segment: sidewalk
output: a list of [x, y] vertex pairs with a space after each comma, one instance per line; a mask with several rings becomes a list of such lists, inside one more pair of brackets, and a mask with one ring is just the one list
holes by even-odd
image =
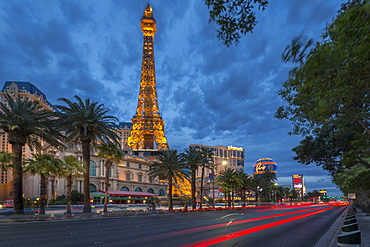
[[[337, 236], [342, 233], [342, 229], [343, 223], [350, 207], [348, 207], [342, 214], [334, 223], [331, 227], [323, 236], [314, 247], [337, 247], [338, 245], [337, 240]], [[366, 247], [370, 247], [370, 216], [367, 216], [366, 213], [362, 213], [360, 209], [356, 208], [357, 212], [356, 215], [357, 221], [359, 225], [359, 229], [361, 232], [361, 246]]]

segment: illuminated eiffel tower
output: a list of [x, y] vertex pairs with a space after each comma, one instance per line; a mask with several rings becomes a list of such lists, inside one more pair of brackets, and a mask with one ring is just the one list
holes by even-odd
[[156, 31], [156, 22], [153, 16], [152, 9], [149, 3], [144, 11], [144, 15], [141, 19], [141, 28], [143, 32], [143, 50], [141, 76], [140, 89], [136, 114], [131, 120], [132, 122], [132, 128], [128, 140], [128, 144], [133, 150], [146, 149], [168, 150], [168, 146], [166, 138], [164, 134], [164, 121], [161, 117], [158, 105], [156, 86], [154, 55], [154, 35]]

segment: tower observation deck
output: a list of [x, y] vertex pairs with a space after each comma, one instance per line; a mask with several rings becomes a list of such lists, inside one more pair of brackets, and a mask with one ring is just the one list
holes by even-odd
[[146, 149], [168, 150], [168, 146], [166, 138], [164, 134], [164, 121], [161, 117], [158, 105], [156, 83], [154, 57], [154, 35], [156, 31], [156, 22], [150, 4], [148, 3], [144, 11], [144, 15], [141, 19], [141, 29], [143, 33], [143, 46], [142, 63], [140, 88], [137, 107], [135, 116], [131, 119], [132, 123], [132, 129], [128, 141], [128, 146], [135, 150]]

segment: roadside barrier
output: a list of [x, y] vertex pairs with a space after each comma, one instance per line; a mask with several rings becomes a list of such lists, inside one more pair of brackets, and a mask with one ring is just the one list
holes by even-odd
[[358, 224], [355, 212], [356, 212], [354, 208], [352, 208], [348, 211], [351, 212], [346, 215], [344, 223], [342, 227], [342, 234], [338, 235], [337, 239], [338, 241], [338, 247], [360, 247], [361, 245], [361, 232], [358, 227]]

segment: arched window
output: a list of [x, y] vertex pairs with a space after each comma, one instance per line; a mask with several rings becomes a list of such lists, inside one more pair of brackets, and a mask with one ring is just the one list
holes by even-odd
[[121, 188], [120, 191], [129, 191], [129, 188], [125, 186]]
[[137, 192], [142, 192], [142, 189], [138, 187], [134, 190]]
[[154, 190], [151, 188], [149, 188], [147, 192], [149, 193], [153, 193], [154, 195]]
[[92, 176], [96, 176], [96, 172], [97, 166], [95, 162], [94, 161], [90, 161], [90, 168], [89, 175]]
[[94, 184], [90, 184], [90, 192], [96, 192], [97, 190], [96, 186]]
[[158, 192], [159, 197], [160, 196], [164, 196], [165, 194], [164, 190], [162, 189], [161, 188]]

